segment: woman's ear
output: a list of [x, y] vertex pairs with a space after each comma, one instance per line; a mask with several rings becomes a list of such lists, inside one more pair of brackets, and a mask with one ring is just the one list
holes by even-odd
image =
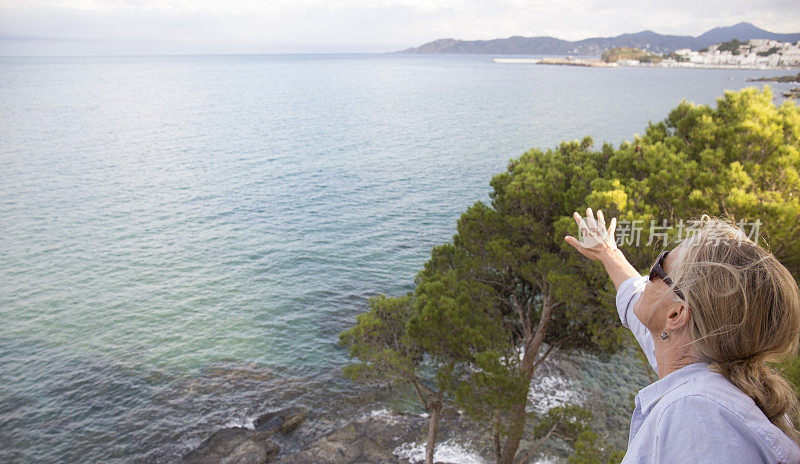
[[686, 302], [676, 302], [669, 307], [667, 314], [667, 319], [665, 329], [669, 332], [675, 331], [689, 324], [691, 314], [690, 313], [690, 308]]

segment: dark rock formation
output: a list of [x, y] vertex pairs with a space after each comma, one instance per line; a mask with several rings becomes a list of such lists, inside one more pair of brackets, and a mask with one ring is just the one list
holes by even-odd
[[280, 460], [279, 464], [304, 464], [308, 463], [333, 464], [394, 463], [398, 462], [391, 452], [399, 445], [419, 439], [427, 426], [427, 419], [412, 415], [402, 415], [402, 420], [388, 422], [377, 417], [368, 417], [361, 420], [357, 420], [316, 440], [303, 450]]
[[800, 82], [800, 72], [796, 76], [792, 75], [784, 76], [771, 77], [755, 78], [748, 78], [747, 81], [752, 82]]
[[274, 458], [280, 450], [277, 434], [285, 435], [295, 430], [306, 417], [306, 411], [298, 408], [292, 408], [263, 414], [254, 421], [254, 430], [242, 427], [233, 427], [221, 429], [214, 433], [197, 448], [185, 456], [183, 460], [183, 464], [265, 464]]
[[[276, 460], [276, 464], [405, 464], [409, 461], [394, 454], [395, 450], [402, 445], [425, 442], [429, 420], [427, 417], [406, 413], [393, 413], [385, 411], [366, 415], [319, 436], [309, 442], [301, 450]], [[440, 422], [440, 435], [437, 441], [440, 445], [449, 438], [457, 437], [459, 442], [476, 444], [481, 443], [489, 444], [490, 440], [485, 429], [474, 424], [450, 405], [446, 405]], [[472, 450], [488, 459], [490, 448]]]
[[789, 98], [800, 98], [800, 87], [794, 87], [796, 88], [792, 88], [787, 91], [782, 93], [783, 96]]
[[183, 461], [186, 464], [263, 464], [280, 450], [279, 444], [270, 438], [273, 432], [257, 432], [241, 427], [233, 427], [219, 430], [197, 448], [186, 456]]

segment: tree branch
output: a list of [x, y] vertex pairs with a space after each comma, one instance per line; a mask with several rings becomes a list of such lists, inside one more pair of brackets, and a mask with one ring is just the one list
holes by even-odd
[[438, 395], [438, 392], [432, 389], [421, 382], [418, 378], [414, 377], [412, 380], [412, 385], [417, 395], [418, 400], [422, 403], [426, 410], [430, 409], [431, 404], [430, 397], [434, 397]]
[[421, 390], [421, 386], [418, 380], [412, 381], [412, 385], [416, 394], [417, 398], [424, 407], [425, 407], [426, 411], [430, 408], [428, 408], [428, 403], [425, 398], [424, 398]]
[[516, 292], [512, 292], [511, 296], [514, 309], [516, 310], [522, 324], [524, 336], [526, 339], [530, 339], [532, 336], [532, 330], [530, 325], [530, 321], [526, 314], [525, 314], [522, 306], [519, 302], [517, 298]]
[[498, 428], [500, 419], [499, 418], [499, 411], [495, 420], [493, 438], [493, 442], [496, 461], [499, 462], [501, 458], [501, 451], [500, 436]]
[[553, 426], [550, 429], [547, 434], [538, 441], [526, 454], [519, 462], [519, 464], [523, 464], [548, 440], [560, 423], [560, 420], [557, 420]]
[[542, 363], [543, 363], [553, 350], [557, 348], [558, 344], [554, 344], [550, 345], [543, 355], [538, 358], [534, 363], [531, 369], [535, 372]]
[[534, 357], [539, 350], [543, 342], [549, 325], [551, 321], [554, 306], [550, 292], [545, 290], [544, 295], [543, 308], [542, 313], [538, 327], [534, 335], [527, 343], [522, 363], [521, 370], [529, 381], [532, 376], [533, 372], [532, 368], [535, 361]]

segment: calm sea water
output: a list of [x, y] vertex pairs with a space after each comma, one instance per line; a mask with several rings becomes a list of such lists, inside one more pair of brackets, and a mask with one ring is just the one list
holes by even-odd
[[605, 140], [616, 144], [644, 131], [648, 120], [659, 121], [683, 98], [710, 105], [725, 90], [746, 87], [746, 77], [788, 74], [780, 71], [613, 69], [497, 64], [488, 56], [309, 55], [176, 57], [0, 58], [0, 462], [172, 462], [204, 438], [210, 431], [260, 410], [291, 402], [320, 410], [337, 402], [358, 402], [359, 393], [338, 374], [348, 355], [336, 345], [337, 333], [351, 325], [370, 295], [408, 292], [431, 247], [451, 239], [459, 214], [474, 201], [488, 199], [488, 180], [526, 150], [591, 135], [598, 146]]

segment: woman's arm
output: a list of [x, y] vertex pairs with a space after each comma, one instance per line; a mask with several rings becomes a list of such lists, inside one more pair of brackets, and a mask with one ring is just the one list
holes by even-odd
[[636, 277], [640, 276], [639, 272], [630, 264], [623, 254], [618, 248], [615, 248], [602, 255], [600, 260], [613, 282], [617, 291], [624, 281], [631, 277]]
[[574, 217], [582, 236], [581, 242], [571, 236], [566, 236], [565, 240], [588, 258], [602, 263], [613, 282], [617, 291], [616, 302], [618, 313], [623, 326], [630, 329], [644, 352], [650, 365], [657, 374], [658, 370], [655, 355], [653, 338], [649, 331], [639, 320], [634, 313], [633, 308], [641, 294], [647, 281], [646, 276], [641, 276], [638, 272], [627, 260], [621, 251], [617, 248], [614, 233], [617, 218], [612, 219], [607, 229], [602, 212], [598, 210], [596, 221], [593, 216], [591, 208], [587, 208], [587, 217], [585, 221], [576, 211]]
[[638, 300], [641, 296], [648, 279], [647, 276], [641, 276], [637, 275], [627, 279], [619, 286], [616, 297], [616, 304], [619, 317], [622, 325], [630, 330], [646, 356], [648, 362], [656, 374], [658, 374], [658, 369], [655, 354], [655, 345], [653, 337], [649, 330], [644, 326], [635, 314], [633, 308]]

